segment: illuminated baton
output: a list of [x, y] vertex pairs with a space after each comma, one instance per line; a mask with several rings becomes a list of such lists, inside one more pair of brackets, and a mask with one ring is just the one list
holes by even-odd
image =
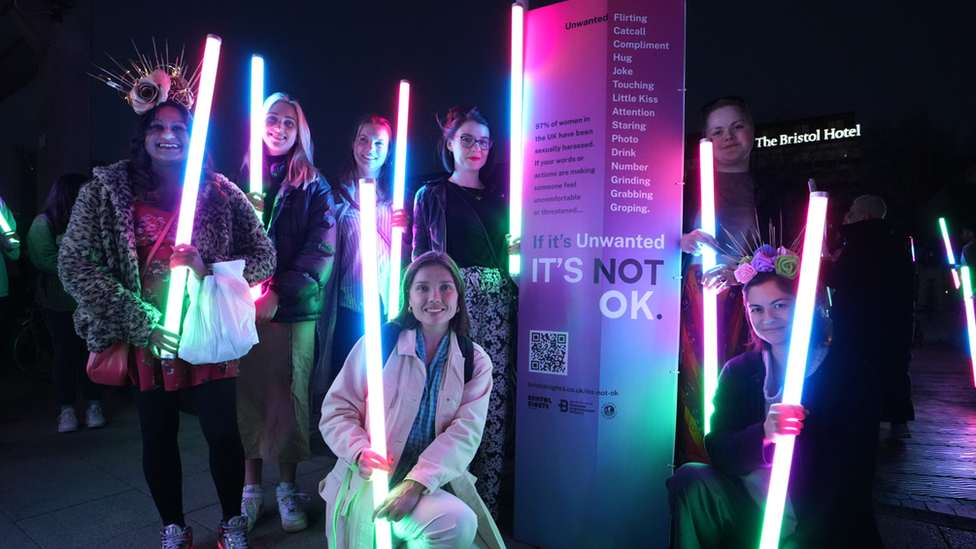
[[250, 169], [250, 181], [249, 192], [254, 193], [263, 193], [262, 167], [263, 161], [263, 136], [265, 128], [264, 104], [264, 59], [258, 55], [252, 55], [251, 62], [250, 117], [250, 155], [249, 159]]
[[[263, 194], [263, 137], [265, 129], [264, 96], [264, 59], [259, 55], [252, 55], [251, 62], [250, 116], [249, 177], [249, 192]], [[259, 299], [262, 294], [262, 283], [258, 283], [250, 289], [253, 301]]]
[[[797, 298], [795, 306], [782, 402], [786, 404], [800, 404], [815, 307], [816, 292], [819, 275], [828, 200], [828, 192], [812, 192], [810, 198], [801, 261]], [[795, 440], [795, 435], [781, 437], [776, 444], [769, 488], [765, 509], [760, 549], [773, 549], [778, 547]]]
[[910, 243], [910, 247], [912, 259], [913, 263], [917, 262], [916, 261], [915, 249], [913, 237], [909, 236]]
[[[379, 290], [376, 236], [377, 232], [375, 179], [360, 179], [360, 249], [362, 260], [363, 300], [365, 323], [364, 350], [367, 379], [367, 410], [369, 419], [370, 448], [380, 456], [387, 456], [383, 388], [381, 347]], [[388, 496], [389, 472], [374, 470], [371, 476], [374, 506], [378, 507]], [[392, 545], [391, 526], [387, 520], [377, 518], [375, 522], [376, 549], [390, 549]]]
[[[703, 307], [703, 324], [704, 428], [704, 435], [710, 431], [710, 419], [714, 410], [713, 398], [717, 389], [718, 377], [718, 335], [717, 290], [703, 287], [702, 291]], [[706, 138], [700, 140], [701, 206], [701, 230], [714, 237], [716, 233], [714, 186], [713, 142]], [[716, 266], [716, 253], [710, 246], [704, 246], [701, 252], [703, 273]]]
[[[512, 7], [511, 58], [511, 108], [510, 197], [510, 227], [509, 232], [513, 240], [521, 237], [522, 223], [523, 132], [523, 53], [524, 31], [524, 7], [516, 2]], [[520, 271], [520, 254], [509, 256], [509, 273], [517, 276]]]
[[970, 276], [970, 270], [968, 266], [962, 266], [962, 283], [964, 295], [964, 303], [967, 320], [970, 349], [971, 361], [973, 365], [974, 381], [976, 385], [976, 315], [974, 315], [974, 310], [972, 286]]
[[[191, 240], [195, 212], [204, 156], [204, 151], [208, 130], [221, 43], [221, 39], [215, 35], [208, 35], [207, 39], [190, 140], [187, 164], [177, 226], [176, 245], [189, 244]], [[172, 269], [165, 315], [165, 329], [179, 334], [186, 280], [189, 270], [186, 266]], [[174, 358], [173, 354], [164, 352], [162, 358]]]
[[960, 280], [957, 272], [955, 268], [956, 262], [948, 232], [945, 218], [940, 218], [939, 222], [946, 250], [947, 256], [955, 287], [958, 291], [960, 287]]
[[[6, 235], [15, 232], [4, 216], [0, 212], [0, 230]], [[18, 240], [8, 235], [8, 240], [13, 244], [18, 243]], [[2, 200], [0, 200], [0, 204], [2, 204]]]
[[[408, 80], [400, 80], [399, 91], [396, 136], [396, 146], [393, 197], [393, 211], [402, 210], [404, 205], [406, 160], [408, 133], [408, 123], [410, 84]], [[390, 271], [390, 280], [388, 296], [388, 319], [391, 320], [398, 315], [400, 306], [399, 301], [400, 295], [399, 291], [402, 259], [402, 242], [404, 231], [404, 227], [392, 227], [391, 236]]]

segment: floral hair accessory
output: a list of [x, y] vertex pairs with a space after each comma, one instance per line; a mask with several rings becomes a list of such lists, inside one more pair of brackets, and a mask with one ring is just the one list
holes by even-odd
[[[733, 253], [730, 257], [737, 266], [733, 273], [735, 280], [740, 284], [744, 285], [750, 282], [758, 273], [771, 272], [791, 280], [795, 279], [799, 273], [799, 255], [791, 249], [781, 245], [776, 247], [770, 244], [764, 244], [759, 240], [758, 231], [751, 235], [753, 253], [746, 252], [748, 248], [738, 241], [730, 234], [729, 235], [733, 243], [731, 247]], [[775, 241], [776, 231], [771, 225], [769, 231], [770, 240]], [[794, 248], [799, 241], [799, 237], [794, 243]], [[743, 240], [748, 240], [743, 234]]]
[[199, 77], [199, 66], [195, 73], [188, 78], [182, 52], [173, 63], [169, 61], [168, 44], [165, 45], [163, 58], [159, 54], [153, 39], [153, 59], [141, 54], [133, 41], [137, 59], [129, 59], [130, 69], [109, 56], [122, 72], [116, 74], [104, 68], [95, 66], [104, 74], [89, 74], [98, 80], [119, 91], [136, 113], [141, 115], [167, 100], [177, 102], [186, 107], [188, 111], [192, 110], [195, 97], [193, 90], [197, 85]]

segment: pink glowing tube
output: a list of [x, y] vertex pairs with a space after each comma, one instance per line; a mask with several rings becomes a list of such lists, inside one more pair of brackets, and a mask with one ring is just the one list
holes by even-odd
[[[828, 199], [828, 192], [812, 192], [810, 198], [801, 261], [797, 299], [794, 311], [782, 402], [786, 404], [800, 404], [815, 308], [816, 293], [819, 276]], [[795, 441], [795, 436], [783, 436], [776, 444], [769, 488], [765, 509], [760, 549], [778, 548]]]
[[[408, 80], [401, 80], [399, 86], [399, 95], [396, 134], [396, 144], [393, 197], [393, 210], [403, 210], [405, 186], [406, 157], [408, 136], [408, 124], [410, 85]], [[391, 232], [390, 281], [388, 296], [388, 319], [392, 320], [399, 312], [399, 292], [402, 257], [402, 243], [404, 231], [404, 227], [393, 227]]]
[[[265, 129], [265, 119], [263, 106], [264, 98], [264, 59], [259, 55], [252, 55], [251, 62], [250, 111], [249, 180], [249, 193], [263, 193], [262, 168], [263, 158], [263, 136]], [[262, 284], [259, 283], [251, 288], [252, 298], [256, 300], [262, 295]]]
[[263, 193], [262, 169], [263, 137], [265, 127], [265, 119], [263, 106], [264, 98], [264, 59], [258, 55], [252, 55], [251, 62], [250, 111], [250, 179], [249, 192], [254, 193]]
[[[369, 422], [370, 448], [380, 456], [387, 456], [382, 369], [381, 343], [379, 289], [376, 236], [377, 231], [375, 179], [360, 179], [360, 244], [362, 261], [363, 299], [365, 322], [364, 346], [367, 378], [367, 409]], [[370, 479], [375, 507], [379, 506], [388, 496], [389, 473], [374, 469]], [[375, 523], [376, 549], [388, 549], [392, 547], [391, 526], [386, 519], [377, 519]]]
[[958, 290], [960, 287], [960, 279], [957, 271], [955, 267], [956, 263], [955, 257], [952, 248], [946, 223], [944, 217], [939, 219], [940, 228], [942, 233], [948, 260], [954, 283], [955, 288]]
[[912, 259], [913, 263], [917, 262], [916, 261], [915, 249], [913, 237], [909, 236], [910, 243], [910, 247]]
[[[187, 164], [177, 226], [176, 245], [190, 244], [203, 162], [221, 43], [221, 39], [215, 35], [208, 35], [207, 39], [190, 140]], [[167, 302], [164, 327], [171, 332], [179, 333], [182, 314], [183, 300], [189, 268], [179, 267], [172, 270]], [[171, 353], [162, 353], [163, 358], [174, 358]]]
[[[510, 227], [509, 232], [513, 240], [521, 237], [522, 225], [523, 132], [523, 61], [524, 39], [524, 7], [516, 2], [512, 7], [511, 56], [511, 117], [510, 210]], [[520, 271], [520, 255], [509, 255], [509, 273], [517, 276]]]
[[973, 366], [974, 384], [976, 386], [976, 316], [974, 312], [973, 296], [970, 270], [968, 266], [961, 266], [961, 274], [964, 297], [965, 312], [966, 312], [971, 361]]
[[[703, 287], [702, 293], [703, 307], [703, 383], [704, 435], [710, 431], [710, 419], [714, 410], [713, 399], [718, 384], [718, 338], [717, 289]], [[716, 233], [716, 225], [714, 183], [713, 142], [706, 138], [700, 140], [701, 206], [701, 230], [714, 237]], [[701, 251], [703, 273], [716, 266], [716, 251], [708, 246], [704, 246]]]

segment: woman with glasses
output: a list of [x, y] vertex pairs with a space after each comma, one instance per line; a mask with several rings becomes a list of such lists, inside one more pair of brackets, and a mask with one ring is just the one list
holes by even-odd
[[[685, 285], [683, 291], [681, 367], [679, 377], [679, 406], [676, 455], [677, 463], [708, 461], [702, 440], [703, 416], [701, 332], [702, 323], [701, 284], [719, 286], [725, 290], [733, 281], [732, 270], [735, 266], [722, 265], [709, 273], [702, 273], [697, 256], [705, 245], [718, 250], [719, 262], [730, 252], [731, 237], [750, 243], [762, 231], [762, 240], [790, 246], [796, 234], [790, 225], [783, 225], [784, 221], [797, 220], [797, 229], [803, 222], [803, 211], [793, 211], [790, 198], [797, 195], [782, 181], [754, 171], [751, 166], [751, 154], [755, 138], [755, 130], [751, 113], [744, 99], [737, 96], [727, 96], [706, 103], [701, 110], [702, 136], [712, 139], [715, 179], [716, 236], [700, 231], [700, 184], [685, 185], [684, 233], [680, 241], [681, 250], [686, 253], [683, 263]], [[742, 294], [738, 286], [734, 286], [719, 299], [719, 364], [745, 350], [748, 332], [744, 323]], [[776, 236], [765, 234], [771, 222], [775, 228]]]
[[508, 425], [514, 408], [509, 406], [514, 388], [514, 371], [509, 371], [514, 349], [510, 344], [515, 338], [515, 289], [507, 271], [507, 230], [508, 206], [503, 187], [491, 185], [486, 179], [490, 170], [484, 170], [492, 145], [488, 121], [477, 108], [453, 107], [441, 125], [443, 136], [439, 144], [443, 164], [449, 174], [425, 184], [415, 195], [413, 258], [431, 250], [448, 253], [461, 269], [467, 286], [472, 339], [484, 347], [493, 364], [493, 388], [482, 443], [469, 469], [478, 479], [477, 490], [496, 519], [498, 514], [497, 498]]

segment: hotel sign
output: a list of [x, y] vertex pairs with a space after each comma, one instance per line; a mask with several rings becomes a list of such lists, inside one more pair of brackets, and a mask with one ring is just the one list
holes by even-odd
[[755, 149], [776, 147], [778, 146], [820, 142], [851, 138], [861, 136], [861, 131], [860, 124], [856, 124], [855, 127], [845, 129], [829, 128], [817, 129], [809, 133], [803, 133], [781, 134], [777, 137], [759, 136], [755, 138]]

